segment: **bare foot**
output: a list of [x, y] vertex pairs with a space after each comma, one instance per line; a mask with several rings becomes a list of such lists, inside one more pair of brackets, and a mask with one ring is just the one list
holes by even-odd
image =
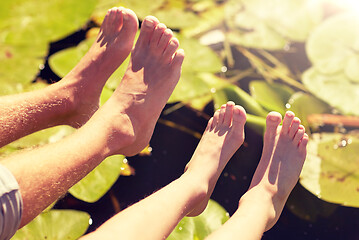
[[138, 28], [138, 19], [133, 11], [121, 7], [110, 9], [105, 17], [96, 40], [87, 53], [69, 74], [56, 84], [60, 91], [67, 95], [71, 99], [72, 111], [67, 118], [66, 123], [74, 127], [80, 127], [88, 120], [99, 107], [99, 98], [105, 83], [115, 70], [119, 67], [129, 54], [133, 46], [134, 39]]
[[[109, 128], [113, 129], [111, 134], [114, 141], [109, 144], [110, 151], [128, 156], [136, 154], [145, 148], [148, 144], [153, 132], [155, 125], [160, 114], [177, 83], [181, 73], [181, 67], [184, 57], [184, 53], [182, 49], [178, 50], [179, 43], [177, 39], [173, 37], [172, 31], [163, 24], [158, 21], [155, 17], [150, 16], [145, 18], [142, 24], [140, 35], [131, 55], [130, 63], [122, 80], [112, 96], [99, 111], [99, 115], [102, 115], [108, 123]], [[125, 144], [119, 145], [119, 139], [123, 142], [124, 138], [128, 139]]]
[[269, 199], [268, 221], [265, 230], [269, 230], [277, 221], [282, 211], [286, 201], [290, 193], [296, 184], [300, 175], [306, 156], [306, 149], [308, 138], [304, 128], [300, 123], [300, 120], [291, 112], [287, 112], [284, 118], [282, 126], [279, 126], [281, 119], [281, 114], [274, 112], [270, 112], [267, 117], [267, 128], [264, 137], [264, 143], [262, 156], [252, 180], [249, 190], [240, 200], [239, 207], [247, 200], [263, 205], [262, 201]]
[[209, 121], [207, 127], [192, 158], [186, 167], [186, 172], [192, 172], [197, 175], [203, 177], [204, 182], [208, 185], [208, 189], [206, 199], [202, 202], [189, 213], [188, 216], [196, 216], [203, 212], [214, 189], [216, 183], [226, 164], [242, 144], [244, 140], [244, 126], [246, 119], [246, 112], [241, 106], [235, 106], [233, 102], [229, 102], [215, 112], [214, 116]]

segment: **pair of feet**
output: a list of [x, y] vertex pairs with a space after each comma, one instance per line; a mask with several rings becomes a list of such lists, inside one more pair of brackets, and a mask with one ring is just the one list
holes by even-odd
[[[74, 127], [80, 127], [87, 122], [95, 122], [99, 125], [106, 126], [106, 128], [102, 127], [102, 131], [108, 131], [109, 138], [107, 146], [111, 154], [119, 153], [129, 156], [136, 154], [148, 144], [158, 117], [179, 80], [184, 54], [183, 50], [179, 49], [179, 42], [173, 35], [172, 31], [154, 17], [148, 16], [143, 21], [139, 37], [133, 49], [134, 39], [139, 26], [137, 17], [133, 11], [121, 7], [110, 9], [105, 17], [96, 40], [87, 53], [70, 73], [65, 76], [61, 81], [56, 84], [58, 94], [63, 94], [68, 100], [69, 110], [63, 122]], [[107, 80], [128, 56], [132, 52], [129, 65], [121, 82], [109, 100], [99, 110], [99, 99], [103, 88]]]
[[[266, 130], [264, 136], [264, 143], [262, 156], [254, 175], [249, 189], [245, 195], [241, 199], [239, 206], [241, 206], [241, 201], [252, 200], [257, 202], [262, 200], [250, 198], [267, 195], [270, 200], [272, 209], [267, 209], [271, 214], [268, 215], [266, 231], [272, 227], [278, 219], [281, 213], [285, 203], [290, 193], [296, 184], [306, 157], [306, 149], [308, 138], [304, 128], [300, 123], [300, 119], [296, 117], [292, 112], [288, 111], [285, 115], [283, 123], [280, 127], [282, 116], [276, 112], [269, 113], [266, 120]], [[212, 193], [216, 183], [220, 175], [228, 161], [242, 144], [244, 140], [244, 127], [246, 120], [246, 111], [241, 107], [236, 105], [232, 102], [228, 102], [215, 112], [214, 116], [209, 121], [207, 127], [199, 144], [191, 160], [186, 167], [186, 170], [202, 177], [205, 184], [208, 184], [207, 189], [207, 197], [201, 202], [190, 212], [189, 216], [194, 216], [200, 214], [205, 208]]]

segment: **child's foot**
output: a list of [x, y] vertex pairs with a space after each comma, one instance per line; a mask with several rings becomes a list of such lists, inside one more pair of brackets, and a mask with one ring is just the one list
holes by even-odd
[[269, 199], [269, 205], [268, 218], [266, 230], [269, 230], [277, 221], [282, 211], [286, 201], [290, 193], [296, 184], [300, 175], [306, 156], [306, 149], [308, 138], [304, 128], [300, 123], [300, 120], [294, 116], [293, 112], [287, 112], [284, 118], [282, 126], [279, 126], [281, 119], [281, 114], [274, 112], [270, 112], [267, 117], [267, 128], [264, 137], [264, 144], [262, 156], [252, 180], [249, 190], [241, 199], [239, 205], [241, 207], [242, 202], [247, 200], [259, 203], [261, 200]]
[[73, 112], [68, 117], [67, 124], [75, 127], [79, 127], [87, 121], [99, 107], [99, 98], [105, 83], [115, 70], [119, 67], [129, 54], [133, 46], [134, 39], [138, 28], [138, 19], [133, 11], [121, 7], [110, 9], [105, 17], [96, 40], [87, 53], [69, 74], [66, 75], [61, 81], [57, 83], [57, 87], [67, 95], [71, 100], [73, 108]]
[[[150, 16], [145, 18], [142, 24], [140, 35], [132, 53], [130, 62], [122, 81], [115, 91], [113, 95], [102, 108], [100, 114], [109, 121], [108, 126], [113, 129], [112, 134], [114, 140], [113, 147], [109, 143], [109, 148], [118, 153], [130, 156], [138, 153], [146, 147], [151, 137], [156, 123], [162, 110], [175, 87], [179, 79], [181, 72], [181, 66], [184, 58], [184, 54], [183, 50], [178, 50], [179, 43], [177, 39], [173, 37], [172, 31], [163, 24], [158, 21], [155, 17]], [[123, 141], [124, 137], [131, 140], [120, 147], [119, 140]]]
[[196, 206], [187, 216], [197, 216], [206, 208], [208, 201], [214, 189], [216, 183], [221, 173], [229, 160], [242, 144], [244, 140], [244, 127], [246, 119], [246, 112], [241, 106], [235, 106], [233, 102], [229, 102], [222, 106], [221, 109], [216, 111], [214, 115], [209, 121], [207, 127], [193, 156], [189, 163], [187, 165], [185, 171], [195, 174], [201, 177], [208, 186], [207, 196], [205, 200]]

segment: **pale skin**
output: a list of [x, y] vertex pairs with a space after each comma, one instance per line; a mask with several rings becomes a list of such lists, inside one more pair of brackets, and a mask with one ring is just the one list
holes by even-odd
[[163, 188], [146, 198], [122, 211], [106, 222], [94, 232], [81, 238], [82, 240], [101, 239], [117, 239], [120, 235], [122, 239], [166, 239], [181, 219], [195, 209], [201, 209], [203, 205], [206, 205], [221, 172], [231, 157], [241, 145], [244, 140], [244, 126], [246, 119], [246, 114], [243, 108], [239, 106], [235, 106], [231, 101], [218, 110], [210, 120], [199, 144], [183, 175], [179, 178]]
[[[184, 55], [183, 50], [178, 49], [178, 41], [168, 29], [155, 18], [150, 16], [144, 19], [139, 38], [133, 50], [133, 40], [138, 27], [138, 21], [136, 15], [130, 10], [122, 8], [114, 8], [109, 11], [104, 20], [97, 40], [79, 64], [60, 82], [50, 86], [44, 90], [15, 96], [5, 97], [3, 101], [5, 111], [1, 112], [0, 133], [2, 145], [35, 131], [59, 124], [68, 124], [74, 126], [83, 126], [70, 136], [54, 144], [50, 144], [36, 149], [22, 152], [6, 158], [2, 162], [13, 174], [18, 181], [24, 205], [21, 226], [25, 225], [35, 217], [50, 204], [66, 193], [68, 189], [85, 176], [108, 156], [118, 153], [128, 155], [136, 154], [147, 145], [152, 134], [155, 123], [179, 79]], [[98, 109], [99, 95], [106, 80], [128, 55], [132, 49], [132, 54], [129, 66], [122, 81], [111, 97], [102, 107]], [[6, 125], [7, 120], [14, 126]]]
[[282, 126], [279, 126], [281, 119], [281, 114], [274, 112], [270, 112], [267, 117], [267, 126], [264, 138], [264, 144], [262, 156], [254, 175], [248, 191], [240, 199], [238, 209], [228, 221], [220, 228], [209, 236], [207, 239], [246, 239], [250, 240], [261, 239], [263, 233], [271, 228], [277, 221], [282, 211], [288, 197], [298, 180], [306, 155], [306, 148], [308, 141], [308, 137], [303, 126], [300, 124], [300, 120], [296, 118], [292, 112], [287, 112], [284, 118]]

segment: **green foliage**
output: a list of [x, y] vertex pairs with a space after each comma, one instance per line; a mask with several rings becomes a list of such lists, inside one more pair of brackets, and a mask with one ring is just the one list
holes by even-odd
[[[56, 41], [80, 29], [90, 20], [100, 24], [108, 9], [114, 6], [123, 6], [133, 9], [141, 21], [147, 15], [154, 15], [168, 26], [177, 30], [176, 35], [186, 55], [180, 80], [168, 103], [180, 103], [201, 111], [211, 102], [215, 109], [230, 100], [244, 107], [248, 113], [246, 125], [259, 134], [263, 134], [265, 127], [265, 117], [269, 111], [278, 111], [283, 115], [288, 108], [300, 118], [308, 133], [318, 131], [317, 127], [324, 123], [309, 121], [313, 114], [326, 114], [359, 115], [359, 58], [358, 51], [359, 21], [356, 15], [347, 13], [333, 14], [323, 21], [325, 8], [316, 1], [306, 0], [233, 0], [223, 1], [201, 0], [155, 0], [151, 1], [133, 0], [54, 0], [50, 1], [28, 0], [0, 1], [0, 96], [38, 89], [48, 86], [39, 82], [32, 84], [47, 55], [50, 42]], [[321, 200], [358, 208], [359, 164], [357, 160], [359, 140], [358, 133], [315, 133], [310, 135], [309, 154], [302, 173], [300, 182], [306, 189], [295, 190], [289, 201], [291, 211], [302, 218], [311, 221], [330, 215], [337, 207]], [[68, 234], [61, 226], [69, 226], [69, 221], [79, 219], [79, 232], [68, 239], [76, 239], [87, 229], [88, 215], [76, 212], [49, 211], [18, 232], [15, 239], [25, 236], [35, 239], [67, 239], [65, 235], [52, 236], [47, 234]], [[107, 159], [85, 178], [70, 190], [71, 195], [88, 202], [95, 202], [104, 195], [120, 175], [124, 156], [114, 156]], [[210, 202], [206, 211], [196, 218], [184, 218], [168, 239], [202, 239], [228, 219], [226, 212], [216, 203]], [[50, 56], [49, 65], [58, 76], [63, 77], [79, 62], [94, 41], [94, 37], [89, 37], [75, 47], [65, 49]], [[73, 132], [72, 128], [61, 126], [28, 136], [0, 149], [0, 155], [6, 155], [22, 149], [54, 142]], [[101, 105], [107, 100], [118, 85], [125, 72], [129, 59], [128, 57], [118, 70], [110, 77], [101, 95]], [[210, 46], [204, 46], [206, 37], [217, 44]], [[302, 199], [309, 203], [304, 206]], [[305, 52], [299, 52], [305, 46]]]
[[19, 230], [17, 232], [13, 237], [12, 240], [44, 240], [48, 239], [55, 240], [76, 240], [85, 233], [89, 225], [90, 216], [87, 213], [78, 211], [70, 210], [52, 210], [48, 212], [44, 212], [27, 225]]
[[359, 58], [358, 50], [359, 50], [358, 40], [359, 34], [359, 19], [357, 15], [347, 13], [331, 17], [316, 29], [308, 40], [307, 49], [308, 56], [313, 64], [312, 68], [305, 72], [303, 76], [303, 82], [310, 91], [315, 95], [338, 109], [345, 114], [359, 115], [358, 104], [359, 106], [359, 97], [358, 93], [359, 89], [359, 74], [358, 70]]
[[359, 207], [359, 197], [358, 184], [359, 174], [358, 169], [359, 163], [358, 158], [359, 136], [357, 132], [353, 132], [347, 134], [331, 133], [313, 134], [308, 146], [308, 156], [301, 175], [301, 184], [311, 192], [320, 198], [327, 201], [353, 207]]
[[186, 217], [182, 219], [166, 240], [174, 240], [181, 239], [192, 240], [203, 239], [222, 225], [229, 219], [229, 216], [225, 209], [219, 205], [219, 204], [212, 200], [210, 200], [206, 208], [203, 213], [196, 217]]
[[112, 186], [120, 175], [125, 160], [124, 156], [120, 155], [115, 155], [107, 158], [91, 172], [84, 178], [70, 189], [69, 192], [75, 197], [81, 200], [91, 203], [95, 202], [103, 196]]
[[49, 43], [60, 39], [82, 27], [88, 20], [98, 0], [78, 0], [80, 1], [64, 0], [44, 1], [34, 0], [30, 1], [26, 0], [13, 0], [11, 1], [0, 1], [0, 7], [1, 11], [0, 18], [0, 54], [0, 84], [10, 85], [6, 90], [0, 94], [8, 94], [16, 92], [17, 85], [28, 84], [33, 80], [44, 62], [48, 49]]

